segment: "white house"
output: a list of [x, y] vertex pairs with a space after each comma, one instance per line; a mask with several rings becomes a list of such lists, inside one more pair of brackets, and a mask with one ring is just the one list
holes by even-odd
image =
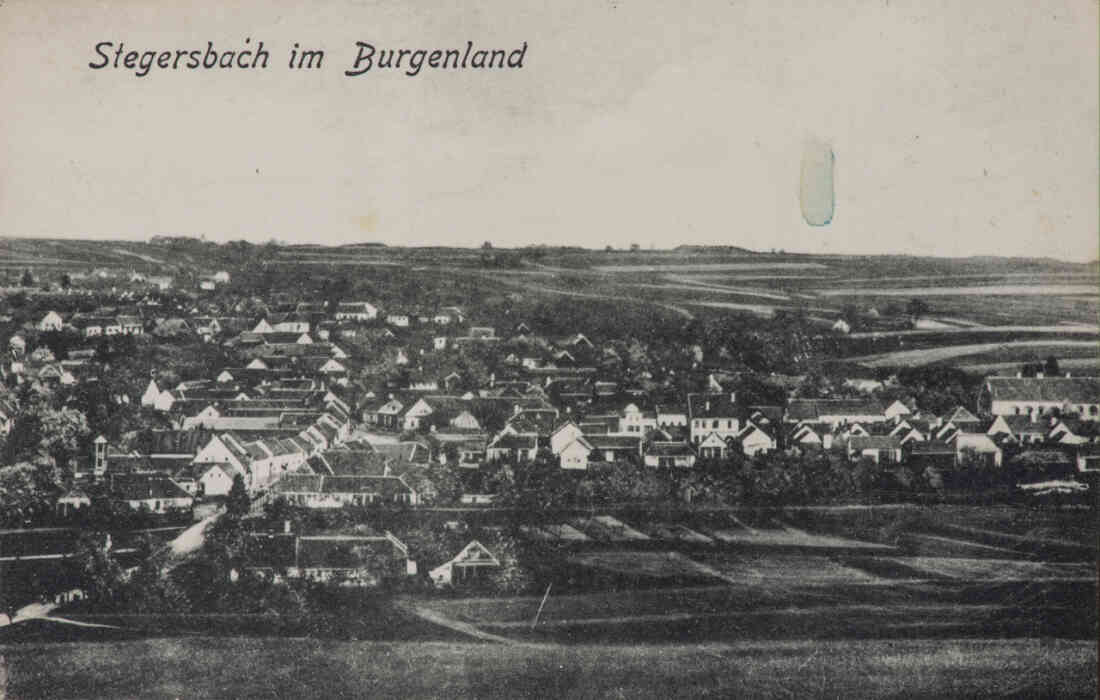
[[[725, 445], [724, 439], [738, 436], [741, 428], [740, 411], [734, 402], [734, 396], [730, 394], [706, 393], [708, 394], [690, 394], [688, 398], [688, 413], [691, 442], [697, 446], [712, 435], [716, 435]], [[699, 456], [704, 456], [701, 451]]]
[[739, 438], [741, 442], [744, 455], [751, 456], [776, 449], [776, 442], [774, 438], [766, 432], [755, 425], [748, 423], [745, 427], [739, 434]]
[[1100, 420], [1100, 377], [1044, 377], [1040, 376], [1035, 378], [1005, 377], [988, 377], [981, 391], [978, 404], [979, 411], [986, 411], [994, 415], [1031, 415], [1035, 418], [1052, 413], [1056, 410], [1062, 413], [1074, 413], [1084, 420]]
[[62, 318], [57, 312], [50, 310], [52, 311], [47, 312], [37, 325], [37, 329], [44, 332], [51, 331], [60, 331], [62, 328], [64, 323]]
[[567, 420], [558, 426], [550, 436], [550, 448], [552, 453], [556, 455], [560, 454], [565, 447], [578, 438], [583, 436], [583, 433], [577, 425], [571, 420]]
[[588, 462], [589, 456], [593, 449], [592, 445], [585, 439], [583, 435], [578, 435], [558, 452], [559, 462], [561, 469], [580, 470], [586, 470], [588, 467]]
[[378, 309], [368, 302], [346, 302], [338, 304], [334, 315], [337, 320], [349, 320], [364, 321], [371, 320], [377, 317]]
[[199, 492], [206, 496], [223, 496], [228, 494], [232, 486], [236, 472], [229, 464], [210, 464], [202, 471], [197, 480]]
[[146, 407], [154, 407], [161, 393], [154, 379], [151, 379], [146, 389], [141, 398], [141, 406]]
[[500, 568], [500, 561], [483, 545], [475, 540], [466, 545], [454, 558], [429, 571], [429, 577], [436, 586], [447, 586], [456, 585], [483, 577]]
[[647, 432], [656, 428], [658, 424], [657, 415], [655, 411], [644, 411], [638, 407], [635, 403], [630, 403], [624, 408], [619, 420], [619, 433], [640, 434], [644, 435]]
[[717, 432], [711, 432], [705, 438], [701, 438], [696, 445], [697, 452], [700, 458], [722, 458], [726, 456], [728, 452], [728, 446], [724, 439]]
[[910, 409], [903, 403], [899, 400], [896, 400], [883, 411], [888, 420], [889, 419], [894, 419], [900, 416], [912, 415]]

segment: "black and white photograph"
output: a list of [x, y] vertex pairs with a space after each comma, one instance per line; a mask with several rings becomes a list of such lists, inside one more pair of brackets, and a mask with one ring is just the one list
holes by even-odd
[[1100, 4], [1095, 0], [727, 0], [395, 1], [378, 0], [0, 0], [0, 699], [479, 698], [1096, 698], [1100, 477]]

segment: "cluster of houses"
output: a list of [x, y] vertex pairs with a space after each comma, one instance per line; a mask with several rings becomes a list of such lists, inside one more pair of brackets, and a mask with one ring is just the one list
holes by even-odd
[[[119, 500], [157, 513], [186, 506], [186, 498], [226, 496], [238, 475], [257, 501], [282, 498], [307, 507], [327, 508], [383, 502], [419, 505], [415, 473], [434, 462], [471, 470], [496, 461], [525, 462], [547, 453], [565, 470], [582, 471], [599, 462], [630, 460], [656, 468], [692, 468], [701, 460], [721, 460], [735, 453], [750, 457], [778, 450], [842, 449], [854, 462], [866, 458], [878, 464], [913, 463], [947, 467], [977, 458], [1000, 466], [1008, 453], [1063, 451], [1087, 471], [1100, 467], [1094, 454], [1100, 417], [1100, 379], [1075, 377], [989, 377], [974, 412], [960, 406], [939, 417], [901, 400], [885, 405], [873, 398], [789, 399], [777, 406], [740, 401], [729, 377], [700, 368], [695, 392], [678, 393], [643, 369], [623, 372], [626, 342], [595, 343], [582, 333], [547, 339], [521, 321], [502, 337], [495, 328], [470, 325], [461, 309], [383, 311], [367, 301], [298, 305], [279, 314], [227, 317], [192, 315], [179, 319], [96, 314], [68, 317], [50, 311], [36, 325], [42, 331], [76, 328], [83, 336], [192, 333], [224, 345], [235, 359], [231, 366], [210, 368], [208, 378], [163, 386], [152, 377], [140, 399], [141, 406], [159, 414], [170, 429], [151, 430], [147, 443], [123, 452], [103, 441], [74, 471], [81, 477], [108, 484]], [[3, 366], [35, 381], [76, 382], [95, 351], [82, 347], [60, 362], [41, 347], [28, 354], [24, 334], [16, 333], [9, 341], [11, 359]], [[353, 356], [341, 346], [362, 332], [390, 341], [373, 347], [406, 368], [404, 384], [381, 386], [348, 402], [345, 387], [377, 357]], [[456, 370], [437, 377], [422, 371], [423, 357], [469, 343], [488, 348], [498, 359], [488, 379], [479, 381]], [[0, 431], [9, 429], [16, 408], [9, 397], [0, 402]], [[80, 498], [63, 501], [66, 511]]]

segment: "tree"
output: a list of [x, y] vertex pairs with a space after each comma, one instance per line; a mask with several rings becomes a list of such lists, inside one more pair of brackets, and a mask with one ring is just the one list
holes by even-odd
[[917, 298], [913, 298], [908, 303], [906, 308], [909, 315], [915, 318], [920, 318], [928, 314], [931, 309], [926, 302]]
[[630, 251], [632, 252], [636, 252], [640, 250], [640, 245], [637, 243], [631, 243], [630, 246]]
[[493, 244], [489, 241], [485, 241], [482, 245], [482, 249], [487, 250], [489, 250], [493, 248]]
[[86, 533], [79, 538], [69, 563], [79, 587], [89, 599], [101, 606], [109, 606], [113, 604], [128, 579], [126, 573], [111, 552], [109, 536], [101, 533]]
[[33, 465], [25, 462], [12, 466], [0, 468], [0, 522], [9, 527], [23, 526], [27, 521], [32, 521], [40, 514], [49, 510], [52, 494], [43, 485], [38, 477], [38, 471]]
[[251, 506], [251, 502], [241, 474], [236, 474], [227, 497], [227, 512], [231, 515], [239, 517], [246, 515], [249, 511]]
[[67, 273], [62, 273], [60, 280], [60, 285], [62, 289], [66, 291], [70, 289], [71, 285], [71, 276]]
[[20, 285], [23, 287], [31, 287], [35, 284], [34, 278], [29, 269], [26, 269], [22, 275]]
[[1058, 361], [1055, 356], [1052, 355], [1047, 357], [1044, 366], [1044, 372], [1046, 376], [1059, 376], [1061, 373]]

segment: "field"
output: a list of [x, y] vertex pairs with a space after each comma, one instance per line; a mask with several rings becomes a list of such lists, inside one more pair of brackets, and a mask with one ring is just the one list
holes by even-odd
[[1014, 359], [1021, 363], [1053, 355], [1057, 357], [1096, 357], [1099, 347], [1095, 340], [1022, 340], [1009, 343], [992, 343], [965, 345], [954, 345], [906, 350], [850, 359], [869, 367], [900, 367], [950, 363], [963, 360], [978, 362], [999, 362]]
[[5, 694], [16, 698], [253, 698], [476, 697], [480, 698], [865, 697], [1093, 697], [1096, 648], [1091, 642], [1044, 640], [843, 642], [839, 641], [647, 646], [606, 645], [578, 647], [538, 644], [415, 643], [333, 642], [303, 639], [232, 639], [186, 638], [75, 645], [32, 645], [3, 649]]
[[[930, 363], [964, 365], [980, 372], [1004, 372], [1006, 365], [1052, 354], [1083, 371], [1099, 367], [1083, 345], [1064, 345], [1063, 340], [1100, 340], [1100, 270], [1097, 263], [1083, 264], [1044, 259], [1007, 259], [988, 257], [957, 259], [899, 256], [808, 255], [780, 252], [762, 253], [735, 247], [681, 247], [670, 250], [592, 250], [535, 246], [517, 249], [402, 248], [371, 244], [330, 247], [305, 245], [243, 249], [205, 243], [0, 239], [0, 285], [15, 289], [24, 268], [33, 271], [37, 281], [57, 282], [63, 272], [88, 274], [94, 269], [125, 276], [130, 270], [175, 275], [184, 280], [212, 269], [230, 269], [260, 257], [267, 277], [303, 279], [324, 274], [360, 277], [379, 292], [371, 297], [381, 304], [408, 302], [401, 295], [411, 277], [428, 276], [443, 290], [475, 289], [480, 297], [509, 300], [525, 315], [544, 303], [576, 300], [630, 317], [674, 326], [687, 320], [742, 315], [768, 319], [781, 312], [803, 312], [825, 338], [831, 325], [846, 312], [877, 313], [861, 321], [878, 339], [903, 338], [905, 344], [869, 348], [840, 338], [828, 358], [841, 361], [932, 347], [938, 352], [871, 358], [865, 366], [878, 369]], [[905, 305], [917, 297], [930, 308], [917, 322], [924, 335], [899, 330], [910, 322]], [[969, 345], [1004, 343], [1011, 332], [1013, 344], [982, 351]], [[460, 294], [448, 303], [470, 304], [470, 294]], [[1047, 341], [1045, 345], [1022, 345], [1018, 340]], [[40, 295], [38, 284], [24, 291]]]

